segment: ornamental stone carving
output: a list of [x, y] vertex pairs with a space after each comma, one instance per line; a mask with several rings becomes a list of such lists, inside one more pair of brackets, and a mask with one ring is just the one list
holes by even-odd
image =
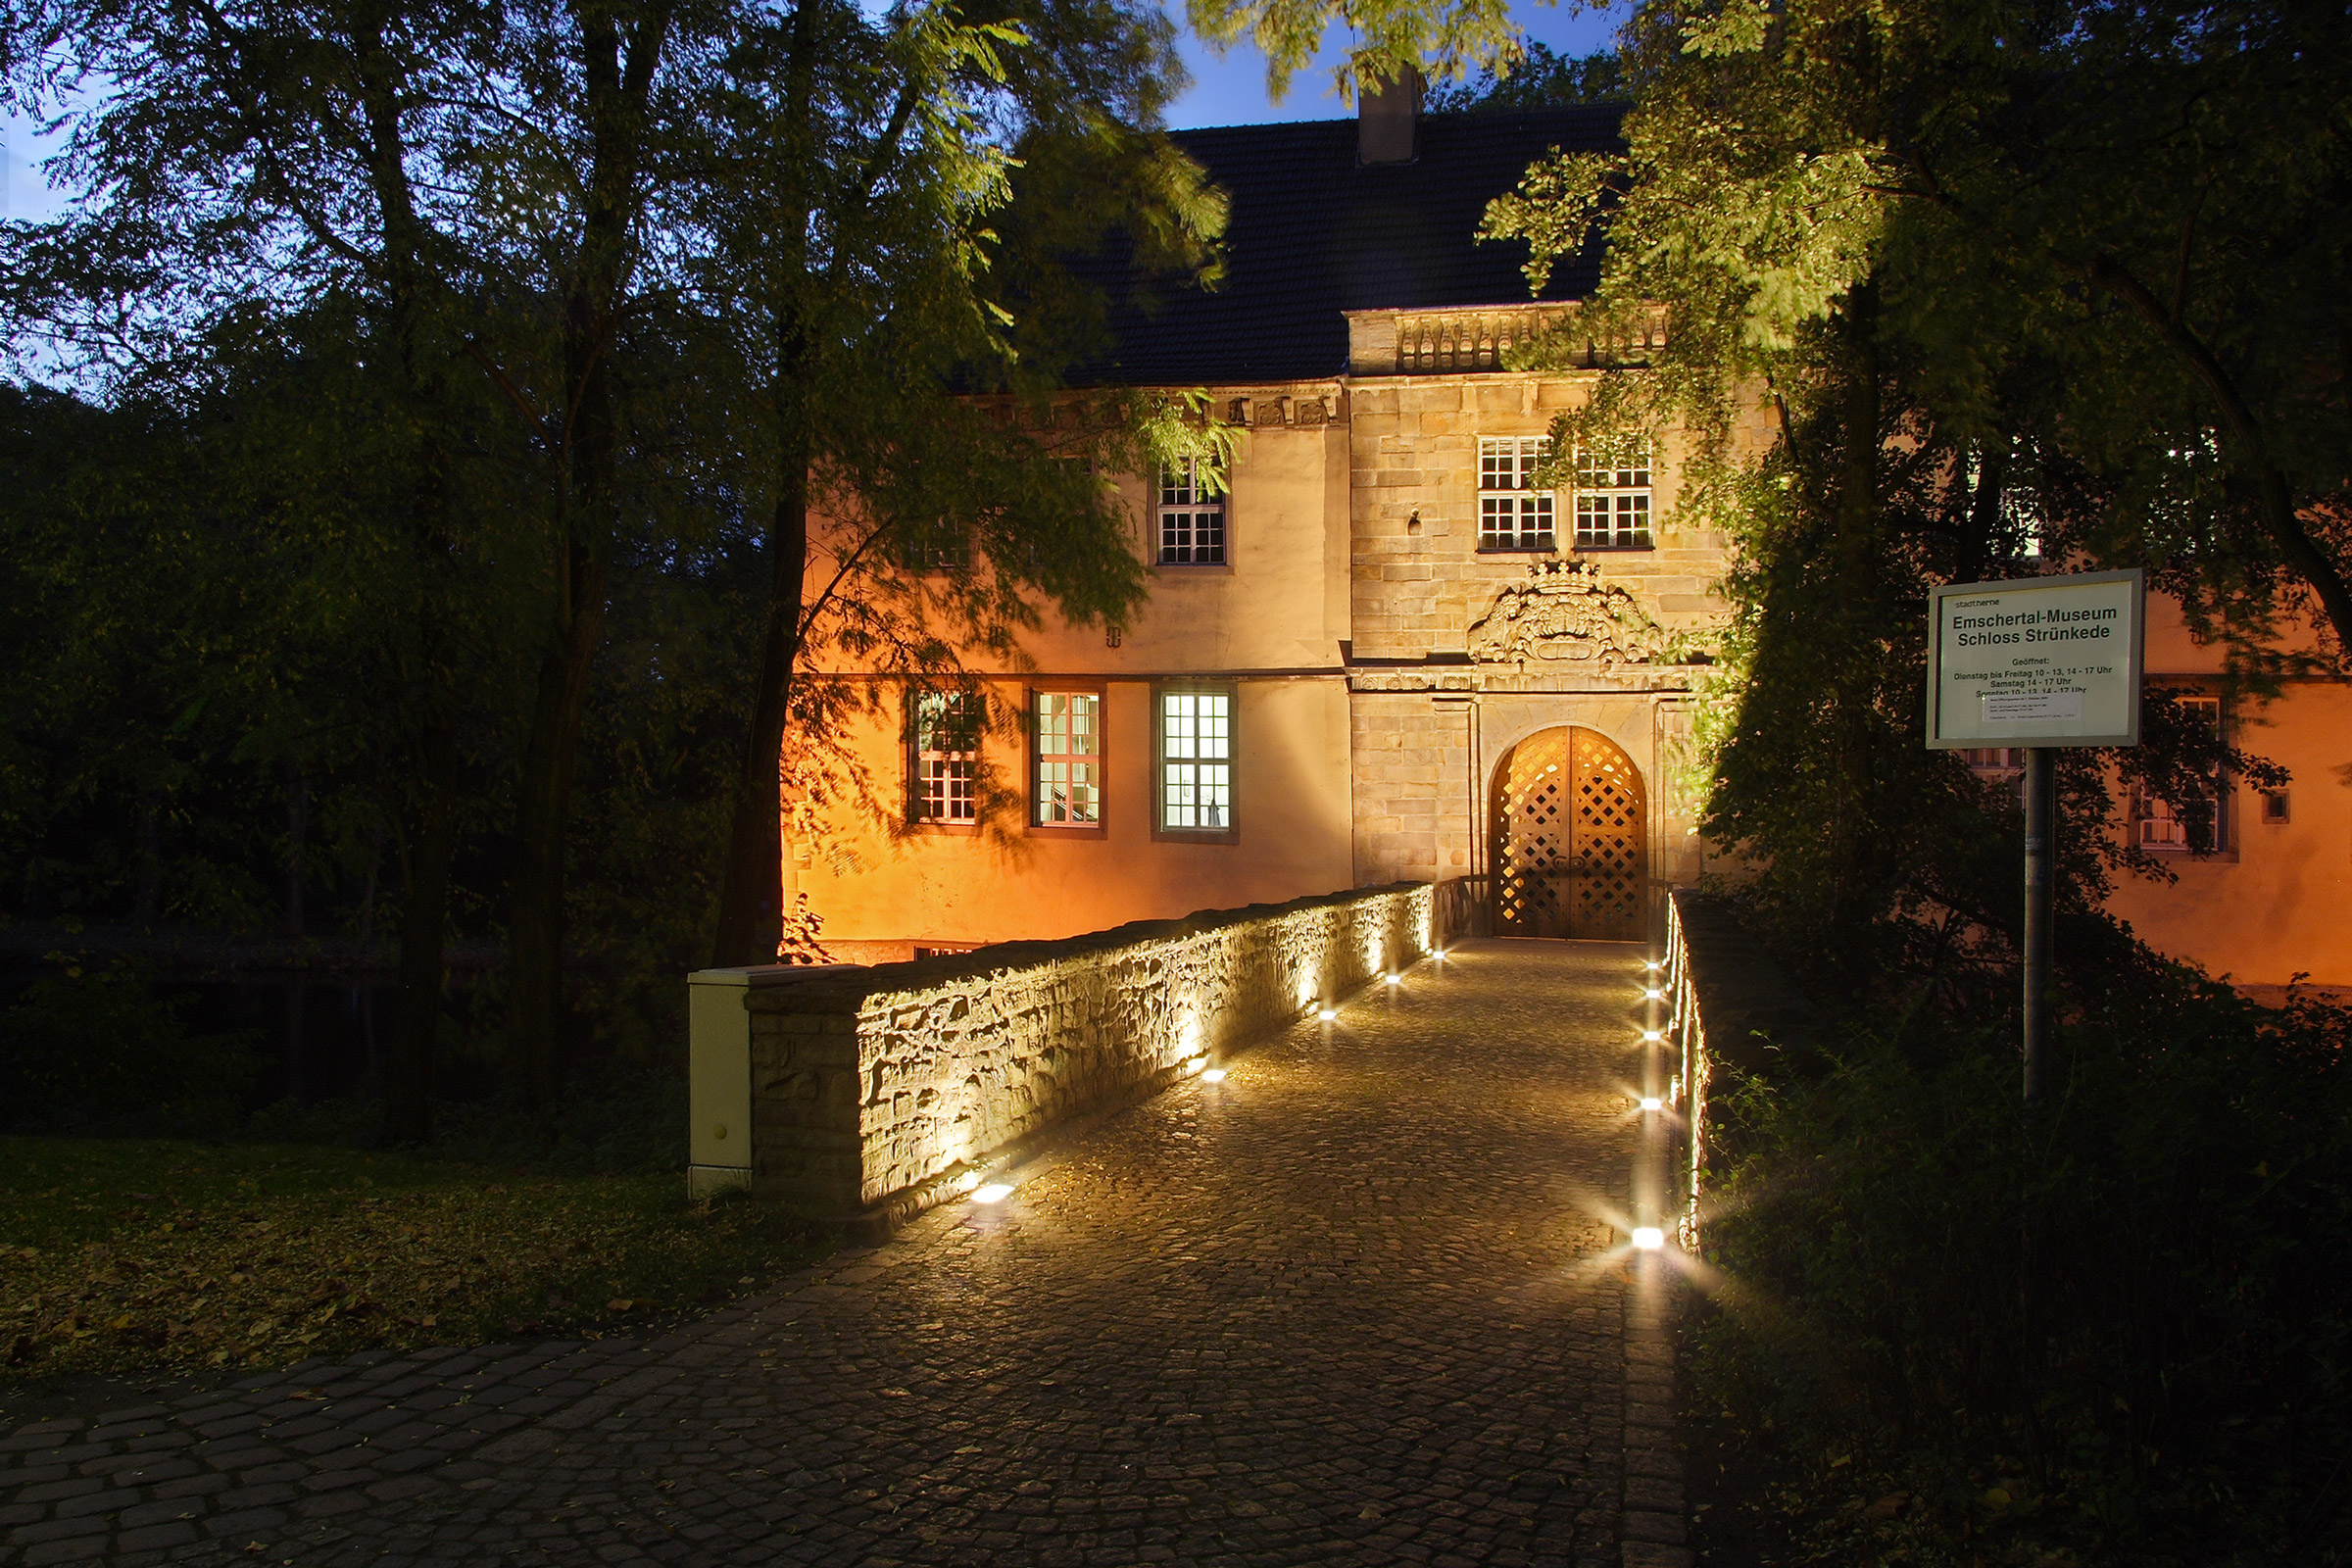
[[1532, 566], [1530, 580], [1503, 587], [1488, 612], [1468, 628], [1470, 657], [1479, 662], [1566, 662], [1598, 669], [1655, 662], [1664, 651], [1665, 633], [1625, 587], [1603, 581], [1597, 566], [1581, 562]]

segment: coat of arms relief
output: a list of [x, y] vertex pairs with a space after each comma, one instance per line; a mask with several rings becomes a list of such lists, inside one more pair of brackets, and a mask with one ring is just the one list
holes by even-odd
[[1603, 581], [1597, 565], [1575, 562], [1531, 567], [1531, 580], [1503, 587], [1489, 610], [1468, 628], [1468, 651], [1479, 662], [1570, 662], [1600, 669], [1656, 662], [1665, 650], [1666, 635], [1626, 587]]

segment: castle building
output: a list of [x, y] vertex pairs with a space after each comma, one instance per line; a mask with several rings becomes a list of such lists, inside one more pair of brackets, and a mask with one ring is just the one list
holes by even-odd
[[[841, 819], [826, 851], [788, 845], [786, 899], [805, 894], [836, 958], [875, 962], [1401, 880], [1460, 880], [1496, 934], [1643, 940], [1660, 887], [1695, 881], [1707, 864], [1682, 770], [1708, 631], [1723, 622], [1728, 540], [1677, 520], [1683, 451], [1675, 431], [1573, 456], [1556, 490], [1533, 482], [1556, 415], [1591, 398], [1604, 370], [1507, 370], [1509, 346], [1565, 314], [1595, 283], [1596, 255], [1558, 270], [1542, 298], [1529, 299], [1518, 246], [1475, 241], [1482, 212], [1546, 150], [1610, 146], [1617, 113], [1602, 107], [1427, 117], [1397, 93], [1367, 99], [1361, 120], [1189, 130], [1177, 138], [1231, 199], [1226, 283], [1128, 325], [1106, 378], [1131, 386], [1209, 389], [1217, 416], [1245, 431], [1221, 490], [1187, 470], [1119, 480], [1150, 580], [1150, 600], [1121, 637], [1053, 623], [1027, 639], [1028, 667], [980, 670], [990, 707], [1021, 722], [975, 734], [950, 697], [906, 689], [899, 713], [856, 741], [868, 776], [904, 782], [906, 819], [897, 832]], [[2181, 866], [2183, 895], [2129, 886], [2118, 897], [2159, 947], [2273, 983], [2300, 967], [2351, 985], [2352, 808], [2316, 752], [2291, 806], [2228, 808], [2229, 858]], [[2216, 947], [2212, 902], [2237, 902], [2232, 876], [2310, 930], [2296, 942]], [[2159, 614], [2149, 657], [2209, 684], [2219, 666]], [[2341, 685], [2324, 693], [2333, 736], [2352, 734]]]

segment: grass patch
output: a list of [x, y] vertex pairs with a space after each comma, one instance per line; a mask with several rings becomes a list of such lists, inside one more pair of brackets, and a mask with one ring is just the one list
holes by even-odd
[[315, 1355], [567, 1334], [620, 1332], [723, 1300], [804, 1265], [828, 1250], [830, 1237], [801, 1217], [749, 1200], [690, 1203], [678, 1174], [556, 1174], [401, 1153], [302, 1146], [0, 1137], [0, 1387], [82, 1374], [135, 1377], [285, 1365]]

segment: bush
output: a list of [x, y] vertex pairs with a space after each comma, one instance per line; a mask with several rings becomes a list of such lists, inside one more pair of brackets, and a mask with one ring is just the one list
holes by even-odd
[[267, 1062], [249, 1031], [198, 1036], [187, 1033], [180, 1002], [157, 995], [145, 975], [127, 965], [93, 971], [70, 970], [36, 979], [0, 1018], [0, 1131], [123, 1135], [220, 1136], [234, 1130], [243, 1118], [245, 1099]]
[[[2352, 1075], [2344, 1062], [2352, 1012], [2311, 1004], [2270, 1010], [2127, 943], [2077, 987], [2055, 1040], [2064, 1088], [2032, 1117], [2020, 1113], [2016, 1048], [2010, 1028], [1918, 1007], [1879, 1031], [1855, 1033], [1824, 1076], [1745, 1080], [1719, 1102], [1707, 1254], [1736, 1286], [1699, 1360], [1719, 1396], [1763, 1396], [1811, 1448], [1874, 1455], [1881, 1482], [1932, 1502], [1946, 1543], [2013, 1534], [2027, 1554], [2059, 1547], [2096, 1561], [2326, 1561], [2352, 1533], [2352, 1478], [2341, 1474], [2352, 1406]], [[1818, 1528], [1858, 1538], [1915, 1526], [1921, 1510], [1868, 1519], [1850, 1500]], [[1776, 1302], [1778, 1314], [1740, 1309], [1742, 1300]]]

